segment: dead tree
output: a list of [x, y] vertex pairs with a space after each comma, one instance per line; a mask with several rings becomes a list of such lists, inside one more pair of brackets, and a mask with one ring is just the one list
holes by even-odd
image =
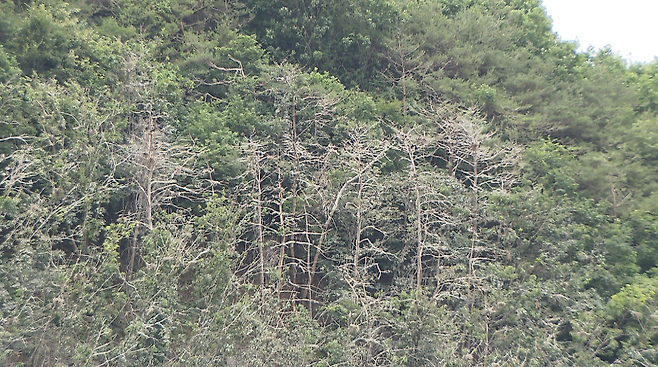
[[[336, 215], [344, 206], [346, 197], [359, 187], [364, 188], [366, 176], [389, 149], [385, 143], [380, 146], [366, 146], [363, 132], [356, 133], [365, 144], [359, 149], [353, 144], [338, 147], [333, 145], [329, 132], [338, 121], [337, 106], [343, 97], [336, 85], [330, 85], [332, 81], [318, 80], [315, 75], [306, 74], [291, 66], [283, 65], [272, 68], [270, 78], [263, 83], [263, 91], [267, 98], [273, 101], [276, 112], [275, 122], [283, 129], [281, 135], [274, 138], [272, 156], [278, 159], [273, 170], [278, 177], [271, 180], [276, 192], [271, 193], [269, 202], [283, 230], [279, 235], [280, 254], [288, 253], [287, 261], [290, 267], [290, 284], [300, 290], [300, 300], [308, 304], [311, 311], [316, 300], [315, 293], [319, 260], [325, 251], [326, 240], [333, 228]], [[331, 172], [342, 171], [347, 174], [338, 182], [328, 176]], [[362, 240], [354, 244], [354, 262], [358, 262]], [[286, 261], [281, 256], [278, 266], [283, 269]]]
[[428, 108], [418, 111], [429, 120], [434, 121], [438, 134], [438, 146], [443, 153], [439, 155], [446, 163], [451, 176], [457, 175], [471, 191], [470, 220], [471, 243], [469, 253], [468, 277], [473, 278], [476, 259], [476, 248], [479, 244], [479, 221], [482, 216], [488, 194], [494, 190], [504, 192], [511, 188], [516, 183], [519, 149], [511, 145], [495, 141], [493, 131], [488, 131], [486, 123], [476, 109], [460, 111], [437, 102], [428, 103]]
[[[258, 273], [258, 283], [262, 288], [265, 284], [265, 265], [266, 239], [265, 234], [266, 230], [263, 218], [265, 207], [264, 181], [268, 178], [263, 166], [264, 162], [267, 158], [263, 148], [263, 144], [259, 142], [252, 136], [246, 145], [246, 151], [247, 169], [246, 173], [249, 178], [251, 188], [250, 193], [251, 199], [252, 223], [252, 227], [254, 234], [254, 240], [255, 244], [258, 248], [258, 259], [257, 263]], [[245, 249], [246, 253], [250, 249]]]
[[135, 53], [130, 56], [131, 61], [126, 63], [126, 79], [122, 93], [131, 109], [126, 112], [129, 123], [125, 133], [126, 144], [117, 145], [117, 165], [126, 177], [117, 179], [127, 179], [132, 184], [134, 192], [134, 201], [132, 207], [127, 208], [123, 220], [134, 223], [135, 227], [127, 252], [126, 274], [132, 274], [137, 270], [142, 262], [140, 258], [141, 242], [144, 236], [154, 228], [154, 215], [165, 207], [169, 210], [181, 209], [176, 205], [181, 201], [198, 201], [204, 193], [215, 184], [207, 173], [198, 164], [202, 151], [193, 142], [182, 136], [175, 136], [175, 131], [171, 125], [171, 116], [167, 113], [168, 103], [158, 90], [153, 68], [149, 63], [148, 51], [142, 53]]
[[[284, 253], [288, 253], [290, 268], [290, 281], [292, 285], [303, 289], [302, 298], [311, 301], [309, 288], [312, 284], [311, 267], [313, 249], [317, 247], [318, 238], [322, 238], [321, 229], [323, 221], [317, 209], [317, 187], [323, 187], [324, 174], [332, 163], [334, 147], [324, 141], [322, 130], [326, 124], [335, 118], [335, 106], [340, 100], [339, 96], [312, 84], [313, 80], [296, 68], [285, 65], [273, 67], [269, 80], [264, 83], [265, 96], [274, 101], [277, 122], [284, 130], [275, 143], [276, 150], [273, 154], [278, 160], [275, 164], [277, 193], [272, 202], [275, 209], [281, 231], [279, 235], [280, 254], [279, 267], [283, 273], [284, 261]], [[300, 247], [304, 249], [304, 255], [299, 253]], [[304, 274], [307, 279], [298, 279]]]
[[412, 230], [416, 251], [415, 261], [416, 265], [415, 288], [421, 295], [423, 291], [424, 268], [423, 259], [425, 250], [431, 247], [433, 253], [439, 263], [441, 257], [440, 252], [441, 233], [445, 227], [454, 225], [455, 220], [450, 211], [452, 205], [449, 198], [441, 192], [441, 188], [444, 184], [441, 174], [428, 164], [437, 147], [437, 139], [430, 134], [422, 133], [423, 125], [415, 128], [405, 130], [393, 127], [396, 135], [396, 144], [395, 148], [401, 152], [403, 158], [408, 162], [408, 183], [412, 186], [413, 196], [413, 215], [414, 221]]

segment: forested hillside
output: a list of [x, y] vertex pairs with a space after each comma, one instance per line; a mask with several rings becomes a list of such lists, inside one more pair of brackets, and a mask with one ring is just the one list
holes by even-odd
[[658, 62], [631, 65], [607, 49], [583, 53], [554, 33], [539, 0], [70, 0], [1, 1], [0, 7], [0, 366], [563, 366], [656, 366], [658, 357]]

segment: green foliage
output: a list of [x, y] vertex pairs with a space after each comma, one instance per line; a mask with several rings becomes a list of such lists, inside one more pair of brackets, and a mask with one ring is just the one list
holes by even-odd
[[15, 58], [5, 52], [4, 47], [0, 45], [0, 82], [5, 83], [15, 77], [20, 73], [20, 69], [18, 69], [18, 65]]
[[640, 112], [649, 111], [655, 114], [658, 109], [658, 90], [657, 86], [658, 81], [657, 77], [658, 67], [658, 63], [655, 61], [647, 64], [637, 64], [632, 66], [629, 71], [629, 78], [636, 87], [639, 95], [639, 102], [635, 109]]
[[68, 4], [54, 1], [5, 1], [0, 4], [0, 341], [1, 365], [232, 366], [365, 366], [635, 366], [655, 364], [658, 245], [658, 177], [656, 173], [656, 63], [630, 65], [607, 49], [579, 53], [574, 43], [560, 42], [538, 0], [264, 1], [77, 1]]
[[100, 86], [109, 75], [103, 75], [118, 66], [122, 45], [115, 40], [103, 37], [84, 27], [84, 23], [77, 18], [75, 12], [70, 10], [65, 3], [30, 3], [24, 8], [18, 5], [13, 7], [11, 2], [7, 2], [2, 5], [5, 7], [0, 24], [4, 24], [2, 45], [5, 52], [10, 52], [10, 56], [0, 57], [3, 71], [9, 76], [16, 75], [16, 70], [12, 67], [13, 59], [24, 75], [33, 76], [39, 75], [48, 78], [55, 78], [61, 82], [75, 80], [89, 87]]
[[390, 26], [394, 12], [392, 4], [379, 0], [371, 0], [355, 2], [347, 1], [336, 1], [329, 3], [308, 0], [296, 1], [283, 0], [274, 2], [268, 1], [251, 0], [244, 3], [252, 10], [254, 16], [247, 26], [247, 30], [257, 35], [258, 40], [280, 61], [289, 58], [311, 70], [316, 68], [322, 71], [327, 71], [337, 76], [346, 84], [352, 86], [356, 85], [365, 86], [369, 83], [369, 79], [376, 76], [375, 70], [378, 66], [382, 43], [382, 36]]

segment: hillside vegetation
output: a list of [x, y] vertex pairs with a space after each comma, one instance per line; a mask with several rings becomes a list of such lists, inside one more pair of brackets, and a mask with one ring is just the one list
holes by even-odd
[[563, 366], [658, 366], [658, 61], [631, 65], [608, 49], [583, 53], [554, 33], [539, 0], [112, 0], [17, 0], [0, 2], [0, 364], [4, 366]]

